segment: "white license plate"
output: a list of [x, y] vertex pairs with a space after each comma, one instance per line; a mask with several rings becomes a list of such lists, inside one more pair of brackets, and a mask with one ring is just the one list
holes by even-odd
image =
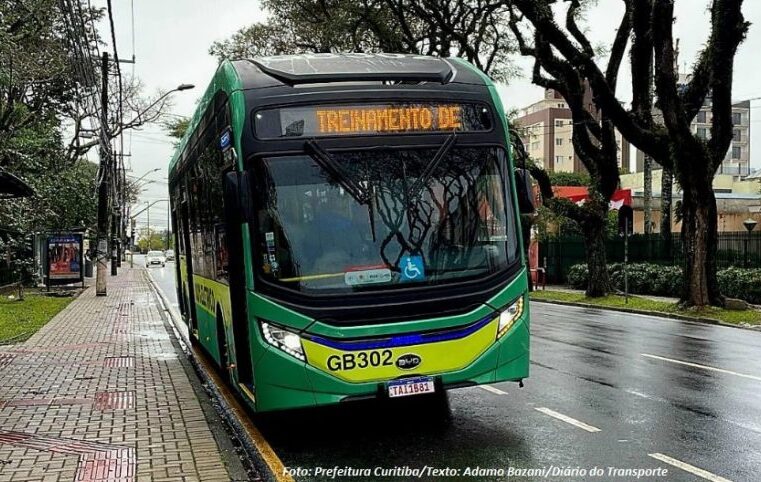
[[418, 377], [416, 378], [411, 378], [391, 381], [387, 383], [388, 393], [390, 398], [409, 396], [435, 392], [435, 387], [433, 378], [427, 377]]

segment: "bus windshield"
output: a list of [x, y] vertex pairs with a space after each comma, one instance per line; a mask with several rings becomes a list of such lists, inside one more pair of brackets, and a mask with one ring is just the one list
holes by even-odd
[[258, 210], [255, 263], [260, 277], [283, 288], [309, 293], [370, 291], [449, 283], [482, 277], [501, 271], [518, 259], [518, 247], [506, 157], [503, 149], [454, 147], [443, 153], [436, 149], [380, 150], [330, 153], [330, 166], [311, 155], [259, 158], [256, 163]]

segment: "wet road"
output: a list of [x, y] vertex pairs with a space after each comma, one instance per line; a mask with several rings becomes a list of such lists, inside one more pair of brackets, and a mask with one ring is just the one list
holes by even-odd
[[[460, 477], [430, 477], [439, 480], [464, 480], [465, 468], [503, 470], [502, 476], [491, 476], [489, 472], [477, 472], [469, 480], [508, 480], [507, 467], [549, 471], [550, 478], [533, 471], [509, 480], [635, 480], [633, 469], [652, 469], [639, 480], [715, 480], [753, 481], [761, 479], [761, 332], [598, 310], [532, 303], [532, 372], [523, 389], [512, 383], [500, 383], [489, 388], [475, 387], [449, 391], [448, 400], [407, 400], [402, 403], [358, 403], [330, 408], [255, 416], [258, 424], [286, 466], [303, 469], [297, 480], [329, 480], [330, 476], [315, 477], [316, 468], [349, 467], [376, 470], [423, 466], [458, 469]], [[173, 264], [164, 269], [152, 268], [150, 273], [170, 298], [174, 299]], [[337, 480], [380, 480], [378, 471], [371, 478], [344, 477]], [[410, 476], [385, 480], [410, 480]], [[595, 477], [590, 470], [600, 468]]]

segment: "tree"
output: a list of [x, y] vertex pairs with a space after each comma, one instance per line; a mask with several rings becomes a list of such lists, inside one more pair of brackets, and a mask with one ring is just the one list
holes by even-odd
[[190, 122], [190, 118], [186, 117], [176, 117], [172, 119], [165, 122], [164, 125], [167, 135], [176, 139], [182, 139], [186, 132], [189, 127]]
[[95, 188], [98, 166], [84, 159], [69, 163], [65, 158], [65, 153], [55, 122], [28, 127], [13, 138], [13, 149], [16, 154], [8, 167], [17, 175], [25, 180], [35, 191], [35, 195], [29, 198], [6, 200], [0, 204], [0, 226], [24, 235], [33, 232], [67, 230], [74, 228], [89, 228], [94, 227], [97, 209]]
[[[514, 0], [513, 3], [560, 57], [586, 75], [594, 92], [594, 102], [629, 141], [672, 171], [683, 191], [681, 235], [685, 253], [685, 287], [681, 300], [686, 305], [702, 306], [723, 303], [716, 276], [717, 226], [717, 210], [712, 181], [729, 147], [732, 137], [731, 96], [734, 58], [738, 47], [745, 37], [748, 27], [741, 12], [742, 0], [712, 0], [710, 8], [711, 27], [709, 36], [686, 82], [681, 82], [674, 66], [673, 0], [624, 0], [625, 10], [617, 36], [617, 42], [625, 43], [631, 35], [632, 104], [627, 110], [616, 95], [616, 78], [599, 69], [590, 42], [568, 15], [564, 31], [555, 21], [550, 1]], [[691, 132], [690, 124], [707, 98], [711, 99], [712, 120], [710, 140], [701, 139]], [[657, 122], [653, 112], [651, 83], [653, 76], [660, 115]], [[572, 0], [570, 11], [580, 2]]]
[[8, 150], [7, 145], [15, 135], [35, 123], [50, 121], [61, 111], [62, 107], [73, 100], [76, 89], [75, 70], [66, 41], [64, 21], [56, 0], [41, 0], [33, 2], [20, 2], [8, 0], [0, 0], [0, 70], [0, 165], [7, 165], [13, 152]]
[[496, 79], [503, 80], [514, 74], [509, 58], [515, 47], [506, 25], [508, 9], [502, 2], [443, 0], [291, 0], [284, 1], [265, 0], [261, 4], [270, 14], [268, 21], [241, 29], [230, 38], [212, 45], [210, 53], [221, 59], [317, 52], [372, 52], [417, 53], [444, 57], [458, 56], [466, 59]]
[[[520, 54], [533, 58], [532, 81], [542, 87], [555, 90], [564, 97], [572, 115], [572, 140], [575, 152], [590, 175], [589, 198], [582, 206], [555, 196], [547, 173], [535, 166], [531, 168], [532, 176], [537, 180], [546, 206], [556, 214], [571, 219], [579, 225], [583, 234], [588, 268], [590, 274], [586, 292], [587, 296], [604, 296], [611, 288], [607, 267], [605, 241], [609, 201], [620, 183], [615, 133], [607, 110], [596, 107], [590, 100], [598, 95], [587, 71], [580, 65], [559, 55], [553, 43], [553, 38], [534, 18], [540, 18], [551, 24], [561, 35], [566, 36], [555, 23], [550, 1], [539, 2], [514, 0], [513, 5], [518, 8], [511, 10], [509, 25], [518, 42]], [[611, 85], [615, 86], [631, 29], [628, 17], [622, 21], [610, 52], [604, 76]], [[597, 55], [581, 31], [578, 22], [583, 13], [581, 1], [572, 0], [566, 14], [566, 27], [581, 45], [585, 53], [593, 58]], [[526, 28], [524, 17], [534, 25], [533, 30]]]
[[153, 228], [144, 227], [139, 230], [137, 241], [137, 245], [139, 250], [144, 253], [151, 250], [163, 250], [167, 245], [167, 236], [168, 234], [166, 230], [157, 230]]
[[591, 178], [587, 173], [575, 172], [552, 172], [548, 173], [549, 179], [553, 186], [589, 186], [591, 183]]

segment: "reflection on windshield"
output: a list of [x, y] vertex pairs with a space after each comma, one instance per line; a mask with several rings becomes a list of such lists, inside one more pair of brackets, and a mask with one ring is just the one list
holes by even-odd
[[305, 155], [264, 159], [257, 161], [258, 229], [256, 248], [260, 275], [287, 288], [304, 291], [355, 291], [413, 284], [436, 284], [483, 276], [503, 269], [517, 257], [514, 216], [506, 194], [506, 164], [502, 150], [481, 148], [451, 150], [430, 174], [423, 172], [437, 150], [331, 153], [332, 158], [346, 175], [367, 194], [367, 203], [360, 203], [311, 157]]

